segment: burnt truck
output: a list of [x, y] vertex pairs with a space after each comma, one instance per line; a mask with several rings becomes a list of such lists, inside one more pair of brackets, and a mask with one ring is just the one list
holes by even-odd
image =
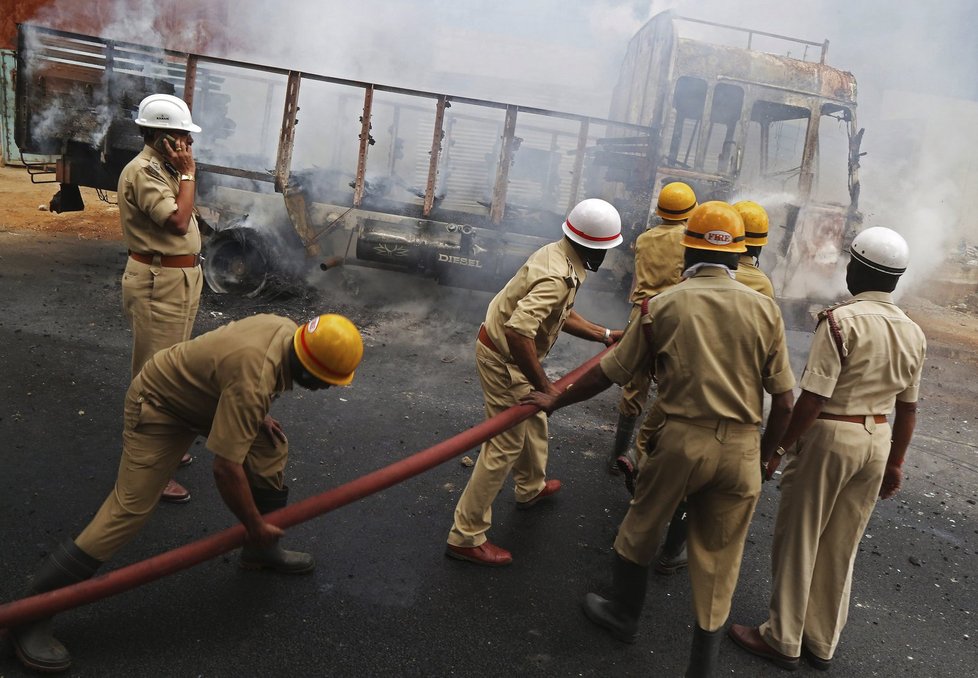
[[[109, 200], [122, 168], [143, 146], [133, 118], [140, 99], [158, 91], [186, 99], [204, 132], [197, 137], [198, 208], [207, 227], [203, 273], [211, 290], [257, 295], [273, 280], [343, 263], [382, 268], [431, 278], [442, 284], [488, 290], [499, 288], [537, 247], [556, 238], [563, 217], [580, 198], [601, 196], [619, 207], [628, 239], [648, 227], [660, 187], [677, 179], [692, 184], [701, 200], [753, 198], [770, 209], [776, 262], [774, 281], [783, 300], [815, 301], [806, 278], [823, 279], [857, 226], [859, 133], [855, 127], [855, 78], [824, 63], [827, 45], [664, 14], [652, 18], [631, 40], [606, 118], [352, 80], [203, 55], [165, 50], [23, 24], [18, 27], [15, 140], [24, 153], [58, 156], [55, 165], [27, 163], [34, 180], [61, 184], [50, 206], [58, 212], [83, 208], [78, 186], [92, 187]], [[594, 287], [628, 291], [633, 255], [623, 246], [610, 252]], [[751, 42], [762, 37], [820, 51], [817, 62], [760, 51]], [[723, 33], [745, 44], [732, 45], [683, 36], [688, 25]]]

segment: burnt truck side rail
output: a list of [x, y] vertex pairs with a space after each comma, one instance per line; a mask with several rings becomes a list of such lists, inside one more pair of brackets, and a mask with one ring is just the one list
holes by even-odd
[[[19, 34], [16, 124], [18, 144], [29, 153], [64, 153], [72, 145], [84, 145], [108, 158], [135, 154], [142, 145], [135, 127], [129, 123], [141, 97], [158, 91], [179, 95], [193, 108], [195, 99], [221, 90], [220, 78], [208, 77], [201, 82], [198, 74], [205, 64], [285, 77], [287, 83], [275, 162], [271, 175], [225, 164], [203, 162], [207, 172], [272, 182], [279, 193], [289, 184], [301, 85], [305, 82], [327, 83], [363, 90], [360, 148], [354, 173], [353, 207], [359, 207], [364, 196], [370, 135], [372, 101], [376, 93], [384, 92], [432, 102], [435, 123], [430, 144], [430, 167], [424, 191], [423, 217], [429, 216], [434, 205], [445, 110], [455, 103], [506, 112], [497, 173], [492, 188], [490, 220], [497, 224], [502, 221], [505, 209], [508, 170], [520, 141], [514, 134], [519, 114], [571, 121], [579, 125], [579, 135], [568, 210], [580, 195], [581, 170], [588, 152], [588, 127], [599, 125], [641, 136], [649, 134], [647, 127], [608, 119], [494, 101], [348, 79], [223, 58], [150, 47], [20, 23]], [[59, 179], [98, 183], [99, 188], [109, 189], [115, 163], [108, 162], [103, 173], [77, 175], [63, 167]]]
[[[649, 126], [499, 101], [393, 86], [219, 57], [163, 49], [21, 24], [19, 36], [16, 126], [19, 142], [26, 151], [58, 154], [57, 175], [63, 194], [80, 185], [114, 191], [122, 168], [142, 147], [142, 138], [132, 120], [142, 97], [160, 91], [184, 98], [204, 132], [197, 141], [198, 205], [210, 209], [216, 226], [258, 223], [255, 205], [272, 194], [280, 194], [277, 221], [285, 220], [291, 239], [311, 260], [321, 256], [326, 237], [350, 234], [345, 252], [365, 263], [436, 274], [439, 280], [459, 284], [462, 269], [481, 269], [481, 275], [507, 276], [528, 247], [553, 239], [563, 215], [582, 197], [610, 198], [630, 221], [645, 223], [649, 209], [649, 183], [653, 174]], [[228, 263], [228, 270], [244, 266], [254, 240], [245, 238], [224, 249], [244, 252], [240, 261]], [[81, 209], [80, 196], [59, 202], [59, 209]], [[255, 139], [257, 150], [247, 155], [238, 147]], [[627, 147], [608, 143], [608, 139], [630, 137]], [[619, 268], [630, 264], [630, 257], [622, 254]]]

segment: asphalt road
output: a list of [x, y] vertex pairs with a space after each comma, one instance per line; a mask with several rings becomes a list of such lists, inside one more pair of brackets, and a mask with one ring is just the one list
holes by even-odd
[[[680, 676], [686, 665], [692, 618], [687, 578], [652, 576], [638, 643], [623, 646], [587, 622], [579, 608], [584, 592], [607, 581], [615, 530], [627, 508], [625, 489], [604, 471], [603, 458], [614, 437], [616, 390], [553, 416], [550, 474], [566, 483], [560, 495], [530, 512], [515, 512], [510, 483], [496, 501], [491, 539], [515, 553], [509, 568], [485, 569], [444, 558], [444, 545], [454, 506], [471, 470], [456, 461], [288, 531], [285, 544], [314, 552], [319, 565], [313, 575], [293, 578], [240, 571], [233, 553], [132, 591], [59, 615], [55, 629], [75, 655], [74, 676]], [[130, 335], [121, 312], [119, 281], [125, 256], [119, 243], [0, 231], [0, 601], [20, 598], [41, 558], [59, 541], [78, 534], [112, 486], [119, 457], [122, 401], [128, 381]], [[341, 311], [364, 328], [366, 358], [351, 388], [286, 394], [272, 408], [290, 436], [292, 455], [287, 473], [294, 500], [312, 496], [427, 447], [483, 420], [481, 397], [473, 362], [473, 340], [489, 295], [445, 288], [393, 274], [343, 269], [321, 274], [313, 294], [287, 299], [243, 300], [204, 294], [196, 334], [254, 312], [276, 312], [300, 321], [320, 312]], [[918, 429], [902, 494], [878, 506], [857, 558], [849, 622], [831, 673], [845, 676], [975, 676], [978, 627], [975, 408], [978, 390], [973, 358], [932, 344]], [[162, 505], [141, 534], [102, 571], [137, 561], [226, 528], [235, 522], [210, 480], [209, 453], [197, 442], [195, 463], [177, 474], [194, 494], [186, 506]], [[769, 591], [770, 539], [778, 498], [777, 483], [766, 483], [751, 531], [730, 621], [757, 623], [764, 619]], [[725, 641], [720, 652], [721, 675], [772, 676], [782, 673]], [[546, 365], [553, 375], [563, 374], [599, 348], [564, 335]], [[626, 311], [601, 296], [584, 296], [579, 308], [602, 323], [621, 324]], [[0, 678], [28, 675], [9, 651], [0, 654]], [[801, 372], [808, 336], [791, 332], [794, 365]]]

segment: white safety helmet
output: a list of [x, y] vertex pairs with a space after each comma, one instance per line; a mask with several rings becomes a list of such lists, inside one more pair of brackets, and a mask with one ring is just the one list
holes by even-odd
[[624, 242], [621, 233], [621, 218], [616, 208], [604, 200], [593, 198], [581, 201], [572, 209], [562, 226], [563, 233], [573, 242], [592, 249], [611, 249]]
[[139, 126], [149, 128], [177, 130], [194, 133], [201, 133], [201, 128], [193, 122], [190, 110], [186, 103], [178, 97], [166, 94], [154, 94], [146, 97], [141, 101], [135, 122]]
[[909, 248], [904, 238], [891, 229], [883, 227], [871, 227], [859, 233], [853, 240], [850, 246], [850, 253], [853, 259], [874, 270], [888, 274], [898, 276], [904, 273], [909, 261]]

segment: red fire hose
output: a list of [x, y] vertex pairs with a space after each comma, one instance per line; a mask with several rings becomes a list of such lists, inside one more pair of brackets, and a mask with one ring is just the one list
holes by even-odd
[[[211, 536], [80, 583], [0, 605], [0, 629], [16, 626], [129, 590], [208, 560], [241, 546], [245, 538], [245, 528], [240, 524]], [[532, 416], [539, 410], [531, 405], [514, 406], [470, 429], [420, 452], [338, 487], [269, 514], [264, 518], [270, 523], [284, 529], [301, 523], [387, 488], [430, 469], [478, 445]], [[558, 386], [570, 385], [600, 360], [606, 349], [557, 381]]]

